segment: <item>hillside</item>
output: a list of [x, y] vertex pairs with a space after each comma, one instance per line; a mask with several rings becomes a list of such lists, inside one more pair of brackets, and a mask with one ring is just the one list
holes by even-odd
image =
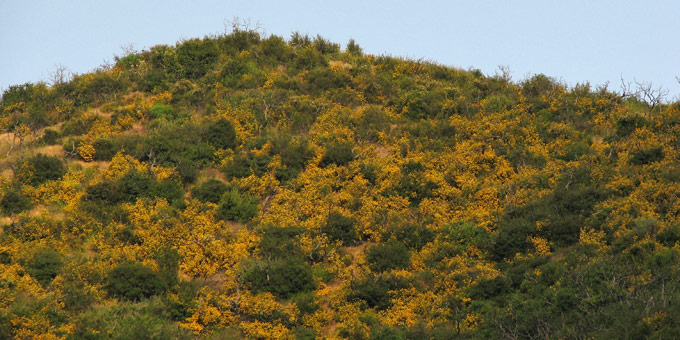
[[238, 28], [229, 34], [183, 41], [116, 58], [115, 64], [53, 83], [10, 86], [0, 101], [0, 210], [0, 339], [605, 339], [676, 338], [680, 330], [680, 103], [664, 103], [642, 92], [620, 93], [583, 84], [570, 88], [542, 74], [514, 83], [505, 75], [487, 76], [476, 70], [463, 70], [421, 61], [365, 54], [353, 40], [343, 48], [322, 38], [293, 34], [289, 40]]

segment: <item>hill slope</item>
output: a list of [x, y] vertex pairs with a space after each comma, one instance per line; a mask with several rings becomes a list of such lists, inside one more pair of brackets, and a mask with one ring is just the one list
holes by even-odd
[[194, 39], [117, 58], [115, 65], [51, 85], [27, 84], [8, 88], [0, 103], [3, 232], [0, 236], [0, 338], [26, 339], [246, 338], [251, 339], [372, 339], [669, 338], [680, 332], [680, 245], [679, 104], [648, 103], [635, 95], [623, 95], [582, 85], [570, 89], [541, 74], [515, 84], [507, 78], [392, 57], [365, 55], [353, 40], [343, 49], [327, 40], [294, 34], [289, 40], [238, 29], [228, 35]]

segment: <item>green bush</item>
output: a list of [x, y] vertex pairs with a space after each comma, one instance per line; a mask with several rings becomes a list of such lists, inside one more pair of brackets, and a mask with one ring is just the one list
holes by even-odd
[[217, 217], [223, 220], [245, 223], [257, 216], [259, 200], [255, 197], [247, 194], [240, 193], [237, 189], [233, 188], [231, 191], [225, 192], [220, 200], [217, 213]]
[[54, 145], [58, 144], [60, 137], [61, 139], [61, 134], [57, 131], [50, 129], [45, 129], [43, 133], [43, 135], [40, 139], [40, 143], [47, 145]]
[[356, 221], [353, 218], [347, 217], [337, 212], [331, 212], [326, 220], [326, 224], [321, 227], [321, 232], [329, 236], [330, 239], [334, 241], [339, 241], [344, 245], [354, 245], [358, 240], [357, 234], [355, 228]]
[[355, 55], [360, 56], [364, 53], [363, 52], [362, 48], [356, 43], [354, 39], [350, 39], [347, 44], [346, 48], [346, 52]]
[[244, 278], [250, 288], [254, 292], [269, 292], [282, 299], [287, 299], [299, 293], [307, 292], [316, 288], [311, 267], [307, 264], [300, 260], [294, 259], [278, 260], [266, 263], [259, 263], [245, 273]]
[[298, 308], [299, 312], [303, 314], [312, 314], [317, 311], [320, 307], [318, 303], [316, 302], [316, 298], [314, 292], [310, 292], [306, 293], [301, 293], [291, 298]]
[[389, 117], [385, 111], [380, 106], [372, 105], [362, 111], [362, 115], [357, 124], [356, 129], [358, 135], [367, 140], [373, 142], [377, 142], [379, 138], [379, 133], [389, 131]]
[[133, 170], [126, 173], [120, 180], [124, 195], [126, 201], [133, 202], [140, 197], [151, 197], [153, 194], [152, 189], [155, 181], [150, 178], [145, 174]]
[[321, 160], [320, 165], [322, 167], [326, 167], [332, 164], [339, 166], [343, 166], [349, 164], [354, 158], [354, 154], [352, 148], [352, 144], [349, 142], [338, 142], [328, 146], [324, 155]]
[[175, 120], [177, 113], [175, 109], [170, 106], [164, 104], [156, 103], [149, 111], [149, 115], [151, 118], [158, 119]]
[[304, 75], [305, 84], [305, 88], [309, 92], [318, 94], [320, 92], [330, 90], [336, 88], [343, 88], [350, 80], [350, 78], [342, 72], [336, 72], [327, 67], [321, 66], [323, 67], [316, 67]]
[[500, 275], [492, 279], [483, 280], [472, 286], [469, 290], [470, 297], [474, 299], [491, 299], [504, 294], [510, 292], [511, 288], [511, 282], [505, 277]]
[[201, 40], [199, 39], [193, 39], [184, 42], [177, 47], [177, 60], [182, 67], [184, 71], [185, 76], [191, 79], [196, 79], [201, 77], [210, 71], [213, 65], [217, 62], [219, 55], [219, 50], [214, 40], [208, 39]]
[[110, 161], [120, 149], [115, 145], [113, 141], [109, 139], [98, 139], [91, 145], [95, 148], [94, 160], [99, 161]]
[[79, 116], [68, 120], [62, 125], [61, 130], [63, 136], [79, 136], [84, 134], [88, 132], [96, 120], [96, 116]]
[[64, 276], [66, 276], [65, 280], [61, 282], [59, 288], [64, 304], [64, 308], [72, 312], [78, 312], [83, 311], [90, 307], [95, 302], [95, 298], [91, 292], [87, 290], [83, 281], [75, 275], [69, 275], [65, 272]]
[[276, 175], [278, 179], [284, 182], [294, 178], [303, 170], [308, 161], [315, 155], [309, 147], [307, 140], [303, 138], [294, 138], [284, 135], [275, 137], [272, 141], [272, 152], [275, 154], [279, 154], [284, 168], [278, 169]]
[[42, 184], [48, 181], [60, 179], [66, 173], [66, 169], [62, 161], [56, 157], [47, 156], [43, 154], [39, 154], [28, 159], [27, 162], [28, 168], [30, 169], [28, 173], [22, 174], [23, 181], [29, 184], [34, 185]]
[[262, 237], [258, 246], [258, 253], [261, 258], [266, 258], [270, 259], [275, 258], [284, 258], [301, 255], [301, 250], [295, 242], [296, 238], [304, 231], [300, 228], [294, 227], [277, 227], [271, 226], [263, 229], [262, 233]]
[[32, 206], [30, 199], [26, 197], [21, 193], [17, 190], [12, 190], [5, 193], [5, 194], [0, 202], [0, 208], [5, 215], [10, 215], [14, 214], [30, 209]]
[[370, 269], [375, 272], [383, 272], [394, 269], [400, 269], [408, 267], [410, 264], [410, 253], [407, 247], [401, 242], [395, 240], [391, 240], [383, 244], [377, 244], [368, 249], [366, 256], [366, 260]]
[[207, 127], [203, 135], [206, 142], [217, 149], [232, 149], [238, 145], [238, 142], [235, 129], [233, 125], [229, 120], [222, 118]]
[[409, 249], [419, 250], [428, 243], [432, 242], [435, 238], [435, 233], [426, 227], [420, 225], [402, 224], [393, 228], [383, 235], [383, 240], [386, 241], [393, 237], [393, 238], [402, 243]]
[[166, 179], [159, 182], [154, 182], [152, 189], [153, 196], [163, 198], [170, 202], [174, 202], [181, 201], [184, 196], [184, 191], [181, 185], [175, 181], [170, 179]]
[[110, 296], [121, 299], [134, 301], [160, 294], [164, 291], [165, 287], [162, 277], [150, 268], [138, 263], [125, 263], [119, 265], [110, 271], [107, 278], [106, 290]]
[[350, 291], [347, 297], [348, 301], [364, 301], [369, 308], [375, 308], [379, 310], [383, 310], [389, 308], [392, 304], [390, 297], [389, 291], [397, 289], [406, 288], [406, 283], [394, 277], [384, 276], [374, 276], [372, 275], [359, 280], [353, 280], [350, 284]]
[[26, 265], [27, 270], [30, 275], [43, 285], [47, 285], [60, 273], [63, 266], [64, 265], [61, 254], [51, 249], [44, 249], [39, 251], [30, 259]]
[[166, 288], [171, 288], [179, 283], [179, 277], [178, 273], [179, 267], [180, 255], [176, 249], [168, 247], [164, 247], [156, 254], [155, 259], [159, 269], [159, 275], [164, 283]]
[[197, 199], [203, 202], [209, 202], [213, 203], [218, 204], [223, 195], [231, 188], [221, 181], [215, 179], [211, 179], [195, 187], [191, 192], [192, 197]]
[[86, 187], [86, 193], [83, 197], [84, 201], [96, 202], [97, 203], [102, 202], [106, 202], [112, 204], [116, 204], [121, 202], [125, 200], [126, 196], [123, 187], [120, 182], [116, 181], [105, 181]]
[[626, 137], [633, 133], [635, 129], [640, 128], [646, 126], [648, 122], [644, 117], [637, 115], [633, 115], [629, 116], [623, 117], [617, 121], [616, 126], [616, 136], [621, 138]]
[[636, 165], [644, 165], [663, 160], [665, 155], [662, 147], [653, 148], [644, 150], [640, 150], [634, 153], [630, 159], [630, 163]]

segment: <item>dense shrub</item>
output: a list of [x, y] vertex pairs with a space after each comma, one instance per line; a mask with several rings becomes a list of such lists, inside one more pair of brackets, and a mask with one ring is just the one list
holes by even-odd
[[133, 144], [133, 155], [140, 160], [154, 163], [164, 166], [174, 168], [180, 176], [183, 183], [192, 183], [197, 178], [199, 171], [199, 167], [210, 164], [214, 158], [215, 148], [208, 144], [202, 141], [198, 127], [192, 124], [177, 125], [171, 124], [166, 124], [160, 126], [154, 133]]
[[149, 117], [156, 119], [161, 119], [172, 120], [176, 117], [176, 113], [175, 109], [170, 106], [164, 104], [156, 103], [149, 111]]
[[307, 264], [300, 260], [294, 259], [278, 260], [266, 263], [258, 263], [245, 273], [244, 278], [253, 292], [269, 292], [280, 298], [287, 299], [299, 293], [306, 292], [315, 289], [316, 285], [314, 281], [311, 267]]
[[278, 179], [282, 181], [286, 181], [296, 177], [301, 170], [305, 167], [307, 162], [313, 157], [313, 152], [309, 147], [307, 140], [303, 138], [291, 138], [288, 136], [281, 136], [272, 140], [272, 151], [276, 154], [280, 155], [284, 168], [278, 169], [276, 174]]
[[120, 149], [117, 146], [111, 139], [103, 138], [104, 139], [99, 139], [95, 141], [92, 145], [95, 149], [94, 160], [99, 161], [110, 161]]
[[430, 180], [423, 180], [425, 167], [419, 162], [410, 161], [403, 164], [401, 170], [401, 175], [396, 183], [395, 192], [401, 196], [408, 198], [413, 205], [418, 205], [424, 199], [433, 196], [433, 191], [439, 187], [438, 184]]
[[232, 123], [226, 119], [222, 118], [207, 127], [203, 135], [207, 143], [216, 148], [217, 149], [232, 149], [238, 145], [238, 141], [236, 135], [236, 131]]
[[314, 292], [310, 292], [306, 293], [301, 293], [293, 297], [293, 301], [298, 308], [299, 311], [303, 314], [312, 314], [317, 311], [320, 307], [316, 300]]
[[630, 163], [636, 165], [644, 165], [663, 160], [665, 155], [662, 147], [658, 147], [654, 148], [648, 149], [638, 151], [633, 153], [632, 157], [630, 159]]
[[22, 193], [15, 189], [16, 190], [7, 191], [0, 202], [0, 208], [5, 215], [10, 215], [14, 214], [30, 209], [32, 206], [30, 199], [22, 194]]
[[399, 289], [407, 287], [406, 283], [395, 277], [382, 275], [378, 276], [370, 275], [370, 276], [357, 280], [353, 280], [350, 285], [350, 291], [347, 298], [350, 301], [364, 301], [369, 308], [375, 308], [379, 310], [383, 310], [389, 308], [392, 304], [389, 292], [391, 290]]
[[337, 142], [328, 146], [324, 155], [320, 163], [320, 167], [325, 167], [334, 164], [338, 166], [342, 166], [346, 165], [351, 162], [354, 158], [354, 156], [352, 148], [352, 144], [349, 142]]
[[83, 200], [87, 201], [96, 202], [106, 202], [114, 204], [124, 201], [126, 197], [124, 190], [120, 182], [116, 181], [104, 181], [87, 187], [86, 191], [86, 195], [83, 196]]
[[266, 154], [256, 155], [253, 153], [249, 152], [245, 154], [239, 153], [234, 156], [233, 161], [227, 164], [223, 170], [225, 174], [230, 178], [236, 177], [237, 178], [244, 178], [254, 174], [257, 176], [261, 176], [267, 172], [267, 166], [271, 160], [271, 156]]
[[133, 202], [140, 197], [148, 197], [152, 196], [152, 190], [155, 181], [153, 180], [145, 174], [133, 170], [128, 172], [120, 179], [121, 187], [125, 196], [125, 201]]
[[40, 143], [47, 145], [54, 145], [58, 144], [60, 137], [61, 139], [61, 135], [58, 131], [50, 129], [45, 129], [41, 138], [40, 139]]
[[184, 42], [177, 47], [177, 60], [184, 70], [184, 75], [191, 79], [199, 78], [209, 72], [219, 56], [219, 50], [214, 40], [208, 39], [201, 40], [199, 39], [193, 39]]
[[401, 242], [395, 240], [391, 240], [383, 244], [377, 244], [368, 249], [366, 256], [366, 260], [370, 269], [375, 272], [383, 272], [394, 269], [400, 269], [408, 267], [410, 264], [410, 253], [407, 247]]
[[66, 169], [62, 161], [56, 157], [47, 156], [43, 154], [39, 154], [26, 160], [27, 171], [21, 174], [21, 179], [26, 183], [33, 185], [41, 184], [51, 180], [56, 180], [61, 178], [66, 173]]
[[61, 271], [64, 264], [61, 255], [55, 251], [50, 249], [44, 249], [39, 251], [27, 262], [26, 267], [30, 275], [43, 285], [49, 284]]
[[356, 221], [353, 218], [347, 217], [337, 212], [331, 212], [327, 218], [325, 223], [321, 228], [321, 232], [329, 236], [330, 239], [334, 241], [339, 241], [344, 245], [348, 246], [356, 244], [358, 237], [355, 228]]
[[155, 272], [150, 268], [138, 263], [125, 263], [119, 265], [110, 271], [107, 278], [106, 290], [110, 296], [126, 300], [138, 300], [162, 293], [165, 285], [161, 276]]
[[359, 136], [371, 142], [378, 142], [380, 132], [385, 132], [389, 130], [389, 117], [385, 111], [380, 107], [376, 105], [372, 105], [362, 110], [362, 115], [357, 123], [356, 130]]
[[180, 256], [176, 249], [168, 247], [165, 247], [158, 251], [155, 257], [155, 260], [158, 266], [159, 275], [166, 288], [171, 288], [179, 283], [179, 275], [178, 275]]
[[221, 181], [215, 179], [211, 179], [195, 187], [191, 192], [192, 197], [197, 199], [203, 202], [209, 202], [213, 203], [218, 204], [223, 195], [231, 188]]
[[258, 249], [260, 257], [269, 259], [276, 258], [287, 258], [299, 256], [301, 255], [301, 250], [295, 241], [302, 232], [302, 228], [292, 227], [276, 227], [273, 226], [262, 229], [262, 237], [258, 246]]
[[257, 216], [259, 200], [255, 197], [244, 193], [240, 193], [237, 189], [233, 188], [231, 191], [225, 192], [220, 200], [217, 213], [217, 217], [223, 220], [234, 221], [245, 223]]
[[170, 179], [166, 179], [159, 182], [154, 182], [152, 189], [152, 196], [163, 198], [170, 202], [176, 202], [181, 201], [184, 195], [184, 191], [181, 185], [175, 181]]
[[632, 116], [621, 117], [616, 123], [616, 136], [622, 138], [628, 136], [633, 133], [635, 129], [643, 127], [647, 125], [647, 121], [644, 117], [637, 115], [630, 115]]
[[421, 225], [402, 224], [391, 229], [383, 235], [383, 241], [386, 241], [393, 237], [393, 238], [402, 243], [409, 249], [419, 250], [428, 243], [432, 242], [435, 238], [435, 232]]
[[336, 72], [327, 67], [316, 67], [305, 74], [304, 78], [305, 82], [305, 87], [310, 92], [317, 93], [335, 88], [342, 88], [349, 82], [350, 78], [342, 72]]

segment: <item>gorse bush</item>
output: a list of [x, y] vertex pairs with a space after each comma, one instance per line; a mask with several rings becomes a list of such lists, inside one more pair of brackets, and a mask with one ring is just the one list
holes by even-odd
[[675, 339], [680, 332], [680, 205], [680, 103], [661, 99], [650, 86], [619, 93], [582, 83], [570, 87], [542, 74], [513, 83], [507, 68], [495, 75], [395, 57], [365, 54], [353, 40], [345, 48], [321, 38], [294, 33], [289, 39], [264, 35], [237, 22], [234, 32], [158, 46], [119, 57], [91, 73], [70, 77], [60, 68], [52, 84], [26, 84], [7, 88], [0, 103], [2, 189], [0, 193], [0, 339], [251, 339], [545, 339]]

